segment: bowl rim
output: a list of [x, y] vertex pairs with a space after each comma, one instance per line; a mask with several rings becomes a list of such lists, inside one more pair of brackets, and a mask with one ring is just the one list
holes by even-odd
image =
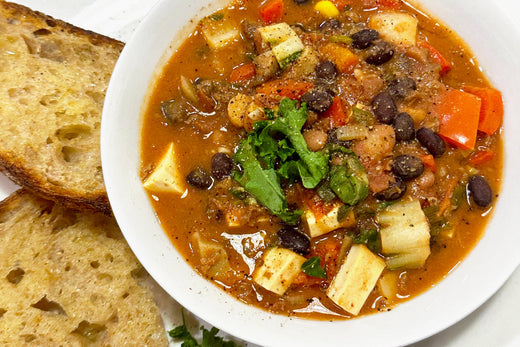
[[[398, 306], [391, 311], [344, 321], [314, 321], [271, 314], [240, 302], [198, 275], [181, 257], [162, 230], [139, 179], [140, 151], [139, 139], [142, 110], [149, 92], [149, 87], [165, 58], [176, 46], [173, 40], [184, 29], [182, 24], [166, 25], [174, 20], [183, 23], [189, 18], [209, 13], [223, 1], [206, 6], [208, 0], [197, 0], [187, 3], [176, 0], [160, 0], [147, 15], [126, 45], [114, 70], [106, 96], [101, 129], [101, 148], [103, 171], [107, 192], [114, 214], [128, 243], [145, 268], [166, 292], [195, 315], [232, 335], [255, 344], [272, 346], [292, 344], [311, 346], [323, 341], [323, 336], [346, 336], [357, 345], [403, 345], [426, 338], [454, 324], [477, 308], [496, 292], [520, 263], [520, 254], [512, 253], [514, 244], [520, 242], [518, 235], [504, 233], [508, 240], [497, 253], [496, 243], [488, 231], [467, 257], [452, 273], [433, 288], [413, 299]], [[515, 211], [508, 202], [520, 195], [520, 187], [514, 184], [514, 173], [520, 166], [506, 150], [503, 190], [488, 230], [504, 230], [508, 214]], [[484, 7], [485, 0], [477, 0], [471, 5], [475, 15], [487, 18], [502, 18], [494, 22], [498, 27], [514, 30], [516, 37], [520, 37], [520, 32], [500, 6], [492, 8]], [[437, 3], [433, 0], [423, 0], [430, 12], [441, 18], [455, 7], [462, 11], [464, 0], [445, 0]], [[510, 117], [505, 120], [506, 148], [520, 149], [520, 140], [510, 135], [520, 130], [520, 124]], [[514, 109], [520, 110], [520, 103], [509, 92], [504, 93], [506, 114], [513, 114]], [[487, 275], [487, 281], [472, 276], [471, 267], [477, 264]], [[447, 21], [456, 32], [468, 34], [468, 27]], [[520, 55], [520, 48], [511, 47], [507, 56], [509, 65], [516, 54]], [[481, 61], [488, 71], [493, 70], [489, 65], [491, 61], [485, 53]], [[169, 268], [184, 274], [182, 279], [173, 280]], [[502, 88], [505, 82], [491, 74], [494, 84]], [[149, 36], [154, 33], [164, 33], [152, 41]], [[402, 333], [403, 321], [408, 328], [406, 334]], [[484, 51], [478, 44], [477, 57]], [[518, 81], [520, 78], [520, 71], [513, 71]], [[475, 50], [472, 40], [465, 40]]]

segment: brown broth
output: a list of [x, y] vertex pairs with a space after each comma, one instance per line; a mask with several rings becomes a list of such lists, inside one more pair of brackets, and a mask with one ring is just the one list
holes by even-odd
[[[231, 151], [238, 145], [242, 131], [232, 126], [223, 111], [196, 119], [202, 121], [196, 128], [179, 122], [174, 126], [168, 124], [160, 111], [161, 102], [177, 97], [180, 93], [179, 80], [182, 75], [193, 81], [200, 77], [212, 79], [226, 79], [234, 67], [246, 61], [245, 55], [249, 48], [243, 41], [227, 49], [214, 53], [209, 49], [198, 27], [179, 48], [165, 66], [153, 89], [144, 117], [141, 140], [141, 179], [145, 179], [172, 141], [175, 145], [183, 177], [198, 165], [209, 171], [211, 159], [217, 148], [224, 146]], [[211, 239], [224, 244], [236, 274], [227, 282], [216, 279], [217, 285], [240, 300], [273, 312], [316, 319], [347, 318], [352, 316], [339, 308], [325, 295], [324, 291], [313, 287], [292, 288], [291, 302], [258, 286], [253, 286], [249, 267], [244, 260], [244, 256], [233, 249], [229, 242], [230, 237], [245, 234], [266, 233], [272, 239], [279, 226], [272, 217], [258, 226], [245, 225], [239, 228], [229, 228], [222, 222], [208, 215], [208, 192], [189, 187], [187, 193], [182, 196], [171, 194], [153, 193], [150, 200], [161, 222], [163, 228], [181, 254], [197, 271], [201, 273], [201, 265], [193, 249], [192, 235], [196, 231]], [[493, 207], [485, 210], [474, 208], [472, 204], [464, 203], [453, 215], [450, 221], [454, 232], [452, 238], [439, 236], [436, 242], [432, 242], [431, 254], [423, 268], [400, 271], [399, 298], [386, 301], [375, 289], [360, 314], [366, 314], [388, 309], [429, 289], [445, 277], [462, 261], [481, 238]], [[457, 89], [460, 85], [489, 86], [488, 82], [479, 69], [470, 50], [450, 29], [437, 25], [435, 20], [421, 15], [405, 5], [404, 10], [411, 12], [420, 20], [418, 37], [425, 38], [453, 63], [453, 68], [441, 81]], [[503, 151], [500, 134], [491, 137], [483, 136], [478, 139], [476, 148], [483, 146], [494, 150], [496, 154], [493, 160], [477, 168], [488, 178], [494, 192], [501, 191]], [[286, 0], [285, 22], [308, 25], [317, 21], [311, 5], [298, 6], [292, 1]], [[238, 20], [258, 21], [259, 0], [247, 0], [230, 7], [226, 16]], [[454, 167], [467, 165], [466, 157], [459, 155], [438, 158], [438, 166]], [[312, 298], [316, 298], [336, 315], [321, 314], [310, 308], [308, 313], [294, 309], [305, 310]], [[373, 11], [360, 11], [360, 1], [353, 1], [353, 11], [359, 12], [359, 20], [364, 21]], [[457, 175], [457, 169], [453, 169], [446, 178], [437, 171], [436, 178], [442, 184], [452, 175]]]

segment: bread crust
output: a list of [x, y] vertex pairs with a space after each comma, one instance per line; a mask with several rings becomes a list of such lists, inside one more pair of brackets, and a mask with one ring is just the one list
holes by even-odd
[[18, 164], [14, 159], [9, 158], [9, 156], [0, 152], [0, 170], [10, 179], [15, 183], [29, 190], [35, 194], [44, 198], [49, 199], [73, 209], [78, 210], [83, 210], [85, 209], [102, 212], [106, 215], [113, 215], [106, 192], [96, 193], [88, 195], [83, 195], [75, 194], [68, 189], [64, 189], [56, 185], [51, 186], [38, 177], [40, 176], [35, 174], [28, 168]]
[[96, 45], [107, 44], [117, 46], [122, 50], [124, 43], [112, 38], [87, 30], [80, 28], [61, 20], [52, 17], [19, 4], [4, 1], [0, 1], [2, 9], [2, 12], [6, 11], [13, 17], [23, 18], [23, 20], [33, 20], [40, 24], [45, 23], [46, 27], [52, 28], [59, 27], [74, 35], [79, 35], [88, 36], [91, 40], [92, 44]]
[[[25, 154], [14, 151], [7, 151], [0, 149], [0, 170], [16, 183], [29, 189], [37, 195], [63, 203], [69, 207], [76, 209], [87, 209], [99, 211], [109, 215], [111, 211], [104, 184], [101, 189], [83, 189], [83, 187], [69, 187], [53, 183], [41, 172], [42, 170], [27, 159]], [[80, 36], [86, 38], [93, 46], [102, 47], [111, 47], [119, 54], [125, 44], [116, 40], [91, 31], [82, 29], [65, 22], [15, 3], [0, 1], [0, 15], [10, 20], [16, 20], [27, 25], [33, 25], [36, 31], [45, 35], [56, 32], [65, 33], [74, 37]], [[87, 175], [95, 175], [91, 172], [86, 172]], [[47, 87], [51, 91], [52, 85]], [[98, 110], [100, 115], [102, 110]]]

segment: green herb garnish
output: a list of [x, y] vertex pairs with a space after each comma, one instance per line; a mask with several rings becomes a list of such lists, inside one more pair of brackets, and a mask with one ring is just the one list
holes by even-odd
[[209, 330], [206, 329], [202, 326], [200, 329], [203, 335], [202, 343], [200, 345], [198, 342], [192, 335], [187, 328], [185, 321], [184, 310], [182, 310], [182, 314], [183, 324], [172, 329], [168, 333], [171, 338], [183, 341], [180, 347], [239, 347], [239, 345], [233, 341], [224, 341], [223, 337], [216, 336], [219, 331], [220, 330], [214, 327]]
[[381, 242], [379, 232], [375, 229], [369, 229], [365, 230], [362, 230], [360, 233], [353, 237], [353, 242], [356, 244], [365, 244], [372, 252], [376, 253], [380, 252], [381, 248]]
[[284, 222], [294, 225], [302, 215], [301, 211], [292, 211], [288, 209], [286, 198], [280, 185], [280, 179], [287, 179], [291, 181], [299, 178], [305, 188], [314, 189], [328, 173], [328, 156], [321, 152], [313, 152], [309, 150], [301, 132], [303, 126], [307, 118], [307, 111], [304, 103], [299, 109], [296, 108], [297, 102], [286, 98], [280, 101], [278, 116], [273, 120], [261, 121], [254, 123], [254, 130], [241, 143], [234, 157], [235, 162], [244, 170], [234, 172], [233, 177], [253, 196], [272, 213], [281, 218]]
[[250, 142], [251, 137], [242, 142], [234, 157], [235, 161], [242, 166], [243, 174], [235, 171], [233, 176], [240, 184], [264, 206], [272, 213], [278, 216], [287, 223], [294, 225], [303, 213], [300, 211], [291, 212], [288, 208], [286, 199], [280, 185], [279, 178], [274, 168], [264, 169], [257, 158], [257, 154], [254, 147]]
[[301, 268], [304, 273], [310, 276], [315, 277], [326, 279], [327, 277], [326, 272], [322, 266], [321, 265], [321, 258], [317, 256], [316, 256], [309, 259], [302, 264]]
[[264, 112], [268, 120], [274, 120], [275, 118], [275, 112], [273, 110], [266, 108], [264, 108]]
[[339, 198], [343, 202], [351, 206], [353, 206], [367, 197], [369, 192], [368, 183], [368, 177], [364, 169], [355, 155], [349, 155], [344, 159], [345, 165], [335, 165], [331, 168], [330, 175], [330, 187]]

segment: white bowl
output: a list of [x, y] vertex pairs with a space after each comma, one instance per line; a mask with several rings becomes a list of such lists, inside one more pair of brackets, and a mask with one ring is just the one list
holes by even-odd
[[227, 332], [240, 338], [263, 346], [320, 346], [325, 342], [360, 346], [399, 345], [411, 343], [427, 337], [446, 328], [469, 314], [490, 297], [503, 284], [520, 262], [520, 231], [514, 218], [519, 211], [520, 186], [514, 177], [520, 172], [520, 99], [517, 92], [520, 79], [520, 26], [513, 21], [513, 1], [507, 7], [505, 2], [472, 1], [470, 7], [467, 0], [422, 0], [423, 5], [459, 33], [473, 49], [481, 65], [495, 86], [502, 91], [505, 103], [505, 166], [503, 192], [497, 202], [496, 211], [484, 237], [472, 252], [447, 278], [425, 293], [390, 311], [347, 321], [313, 321], [274, 315], [241, 303], [195, 273], [174, 248], [163, 231], [139, 179], [141, 113], [151, 83], [164, 63], [179, 44], [191, 18], [200, 18], [217, 10], [218, 4], [208, 6], [208, 0], [162, 0], [147, 16], [126, 46], [114, 71], [105, 102], [102, 125], [102, 161], [106, 186], [114, 213], [123, 232], [133, 250], [144, 266], [160, 285], [181, 304], [202, 319]]

